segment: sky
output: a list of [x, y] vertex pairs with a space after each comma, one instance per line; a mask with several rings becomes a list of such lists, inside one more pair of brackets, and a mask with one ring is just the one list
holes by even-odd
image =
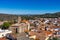
[[60, 0], [0, 0], [0, 13], [11, 14], [15, 14], [20, 15], [23, 14], [21, 15], [30, 14], [40, 14], [49, 13], [60, 12]]

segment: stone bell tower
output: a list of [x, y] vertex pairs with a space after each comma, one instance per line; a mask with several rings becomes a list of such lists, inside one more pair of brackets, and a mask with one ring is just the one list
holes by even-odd
[[21, 18], [22, 17], [18, 16], [18, 25], [21, 21]]

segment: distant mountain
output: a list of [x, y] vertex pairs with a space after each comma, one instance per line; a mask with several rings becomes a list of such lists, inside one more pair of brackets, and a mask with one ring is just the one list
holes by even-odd
[[28, 15], [30, 16], [24, 15], [21, 17], [24, 19], [30, 19], [41, 18], [56, 18], [60, 17], [60, 12], [55, 12], [57, 13], [48, 13], [37, 15]]
[[8, 14], [4, 14], [0, 13], [0, 20], [14, 20], [18, 18], [18, 16], [21, 16], [23, 20], [24, 19], [34, 19], [35, 17], [40, 18], [56, 18], [60, 17], [60, 12], [55, 12], [57, 13], [47, 13], [39, 15], [16, 15]]
[[50, 18], [51, 16], [51, 18], [60, 17], [60, 12], [55, 12], [57, 13], [47, 13], [40, 16], [42, 17], [46, 17]]

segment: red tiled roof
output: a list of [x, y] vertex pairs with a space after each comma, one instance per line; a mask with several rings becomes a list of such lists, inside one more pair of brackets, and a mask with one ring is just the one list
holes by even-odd
[[0, 40], [6, 40], [6, 38], [4, 37], [2, 38], [0, 38]]
[[31, 31], [30, 30], [29, 35], [33, 36], [31, 35], [35, 35], [35, 32]]
[[53, 33], [54, 32], [44, 31], [46, 35], [47, 36]]

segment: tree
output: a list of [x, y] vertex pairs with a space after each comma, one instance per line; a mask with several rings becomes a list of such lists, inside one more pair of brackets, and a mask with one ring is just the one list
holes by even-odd
[[49, 38], [48, 40], [60, 40], [59, 38], [55, 37], [51, 38], [53, 39]]
[[60, 39], [56, 37], [54, 38], [52, 39], [54, 40], [60, 40]]
[[8, 29], [10, 25], [9, 22], [4, 22], [2, 26], [2, 29]]

